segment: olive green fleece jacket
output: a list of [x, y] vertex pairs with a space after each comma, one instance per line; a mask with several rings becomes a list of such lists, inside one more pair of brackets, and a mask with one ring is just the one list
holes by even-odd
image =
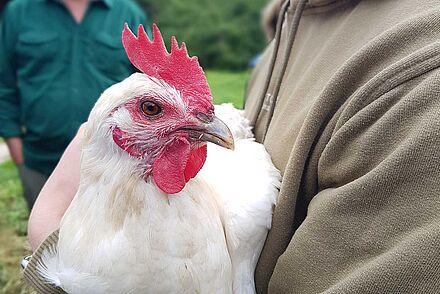
[[292, 0], [283, 6], [277, 35], [268, 47], [253, 74], [247, 93], [246, 114], [254, 122], [257, 139], [263, 142], [284, 177], [273, 219], [273, 223], [256, 269], [256, 285], [259, 293], [440, 293], [440, 0], [398, 0], [332, 1], [318, 0], [309, 2]]

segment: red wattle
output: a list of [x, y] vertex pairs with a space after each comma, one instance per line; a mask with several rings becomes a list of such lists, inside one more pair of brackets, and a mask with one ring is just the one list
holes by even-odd
[[185, 168], [184, 174], [185, 176], [185, 181], [187, 182], [192, 178], [194, 178], [203, 166], [206, 160], [207, 154], [207, 147], [208, 146], [204, 145], [203, 146], [196, 149], [191, 152]]
[[153, 178], [159, 189], [168, 194], [174, 194], [180, 192], [184, 187], [186, 183], [184, 172], [190, 153], [190, 143], [186, 140], [177, 140], [168, 145], [166, 149], [155, 159], [153, 166]]
[[174, 194], [180, 192], [188, 181], [195, 176], [202, 167], [205, 162], [207, 153], [206, 145], [192, 151], [191, 150], [190, 143], [185, 139], [180, 139], [169, 144], [166, 148], [156, 159], [153, 164], [153, 178], [159, 189], [168, 194]]

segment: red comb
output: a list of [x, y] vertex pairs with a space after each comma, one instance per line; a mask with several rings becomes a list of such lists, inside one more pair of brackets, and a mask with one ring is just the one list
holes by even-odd
[[161, 34], [156, 24], [153, 24], [153, 40], [150, 40], [142, 25], [139, 25], [137, 38], [133, 33], [126, 23], [122, 35], [122, 42], [129, 59], [134, 66], [147, 75], [160, 79], [164, 81], [178, 90], [184, 98], [197, 102], [201, 102], [206, 106], [212, 109], [212, 99], [211, 92], [202, 68], [199, 65], [197, 57], [189, 57], [185, 44], [184, 42], [180, 48], [174, 35], [171, 39], [171, 51], [169, 54], [166, 48]]

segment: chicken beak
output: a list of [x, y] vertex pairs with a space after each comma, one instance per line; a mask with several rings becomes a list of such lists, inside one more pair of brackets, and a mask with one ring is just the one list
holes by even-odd
[[196, 127], [187, 129], [190, 137], [190, 138], [197, 141], [201, 141], [210, 142], [225, 148], [233, 150], [234, 148], [234, 141], [233, 136], [231, 132], [225, 123], [215, 116], [214, 116], [208, 120], [204, 117], [205, 118], [199, 118], [200, 124]]

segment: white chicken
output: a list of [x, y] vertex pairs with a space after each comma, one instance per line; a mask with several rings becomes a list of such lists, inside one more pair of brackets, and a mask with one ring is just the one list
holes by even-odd
[[135, 74], [106, 90], [99, 99], [91, 113], [87, 124], [82, 150], [80, 188], [61, 221], [58, 244], [44, 252], [37, 268], [44, 281], [71, 293], [254, 293], [254, 270], [271, 222], [272, 212], [280, 183], [280, 173], [273, 165], [264, 147], [252, 139], [251, 127], [240, 111], [229, 105], [215, 106], [215, 113], [208, 84], [196, 58], [188, 56], [184, 43], [180, 48], [173, 37], [171, 53], [167, 52], [158, 28], [153, 25], [154, 40], [150, 41], [141, 26], [136, 38], [126, 25], [123, 34], [123, 43], [130, 61], [143, 72]]

